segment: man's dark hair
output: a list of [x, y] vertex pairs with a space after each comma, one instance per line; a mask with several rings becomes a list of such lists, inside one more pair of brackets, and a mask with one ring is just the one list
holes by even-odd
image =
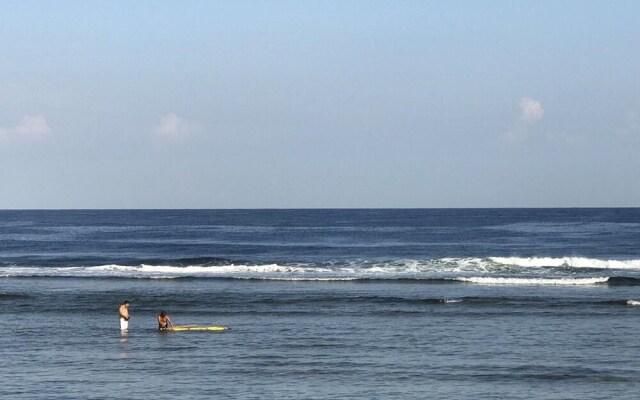
[[123, 304], [130, 304], [129, 300], [125, 300]]

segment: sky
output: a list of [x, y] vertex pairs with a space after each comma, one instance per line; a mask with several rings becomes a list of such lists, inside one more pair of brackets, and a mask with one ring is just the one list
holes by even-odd
[[640, 2], [636, 1], [208, 1], [0, 1], [0, 209], [153, 208], [362, 208], [535, 207], [640, 207]]

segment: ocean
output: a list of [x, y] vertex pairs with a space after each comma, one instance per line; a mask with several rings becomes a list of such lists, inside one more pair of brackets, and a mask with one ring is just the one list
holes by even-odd
[[[150, 398], [335, 399], [638, 399], [640, 384], [640, 209], [395, 209], [283, 210], [114, 210], [0, 211], [0, 358], [0, 399], [145, 399]], [[224, 332], [158, 332], [155, 316], [164, 309], [177, 324], [224, 325], [231, 329]], [[127, 298], [131, 303], [129, 332], [119, 331], [117, 308]]]

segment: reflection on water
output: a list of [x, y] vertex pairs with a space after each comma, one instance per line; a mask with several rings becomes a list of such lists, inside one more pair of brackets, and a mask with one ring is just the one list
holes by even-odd
[[129, 341], [129, 334], [128, 330], [121, 330], [120, 333], [120, 352], [119, 354], [120, 358], [129, 358], [128, 345], [127, 345]]
[[171, 332], [167, 330], [158, 330], [158, 334], [159, 342], [164, 343], [167, 341]]

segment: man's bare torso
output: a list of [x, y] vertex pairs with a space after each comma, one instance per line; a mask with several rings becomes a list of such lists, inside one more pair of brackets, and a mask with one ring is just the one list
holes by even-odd
[[121, 304], [119, 308], [119, 315], [126, 320], [130, 319], [129, 318], [129, 315], [128, 308], [125, 304]]

